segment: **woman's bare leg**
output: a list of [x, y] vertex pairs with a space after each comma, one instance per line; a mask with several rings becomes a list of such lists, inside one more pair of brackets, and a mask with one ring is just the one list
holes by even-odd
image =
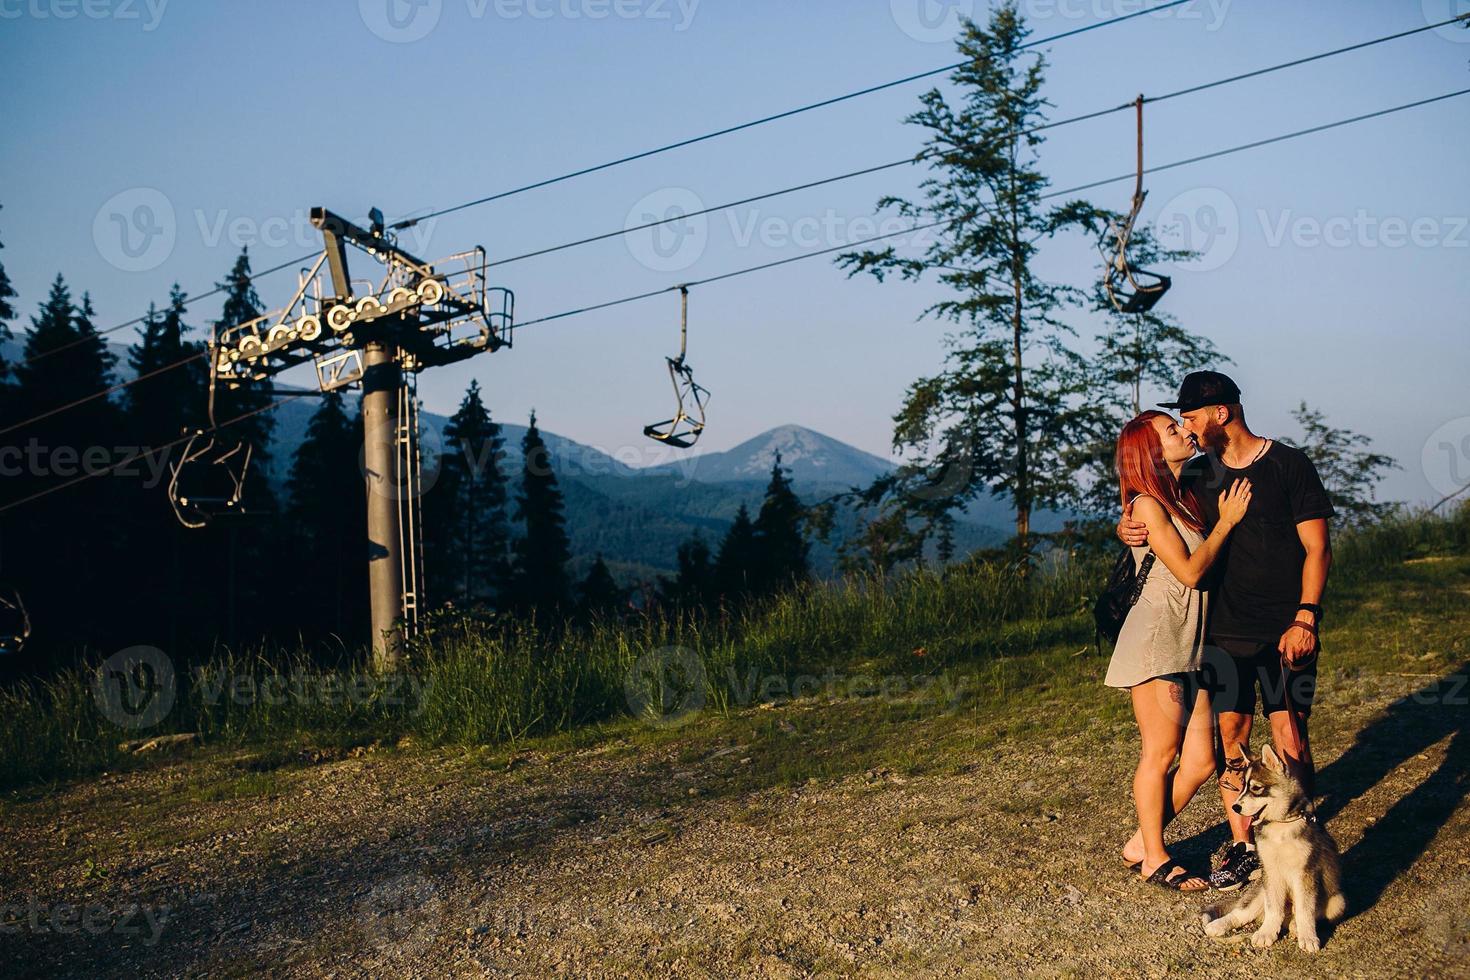
[[[1214, 717], [1207, 692], [1201, 690], [1196, 693], [1180, 752], [1179, 765], [1167, 772], [1162, 823], [1165, 829], [1193, 798], [1203, 783], [1215, 775], [1216, 765], [1214, 750]], [[1141, 830], [1137, 830], [1124, 847], [1123, 854], [1126, 863], [1135, 864], [1143, 861], [1147, 858]]]
[[[1170, 859], [1162, 841], [1166, 808], [1175, 811], [1175, 784], [1182, 790], [1189, 780], [1171, 779], [1171, 768], [1183, 745], [1196, 706], [1185, 706], [1185, 687], [1173, 678], [1155, 678], [1129, 689], [1141, 738], [1140, 756], [1134, 779], [1134, 795], [1144, 852], [1142, 876], [1147, 877]], [[1208, 886], [1203, 880], [1191, 878], [1184, 890], [1198, 890]], [[1190, 779], [1195, 775], [1191, 768]]]

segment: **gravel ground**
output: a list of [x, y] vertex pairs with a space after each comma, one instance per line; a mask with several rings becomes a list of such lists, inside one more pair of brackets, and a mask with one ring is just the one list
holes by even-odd
[[[751, 779], [750, 747], [690, 732], [652, 744], [614, 740], [597, 748], [524, 754], [490, 764], [488, 755], [406, 749], [336, 754], [251, 776], [256, 757], [202, 754], [5, 805], [0, 860], [11, 920], [0, 934], [6, 973], [23, 976], [150, 975], [682, 977], [1154, 976], [1470, 976], [1470, 816], [1465, 691], [1425, 687], [1433, 675], [1379, 674], [1370, 679], [1324, 676], [1316, 737], [1323, 811], [1344, 854], [1351, 910], [1314, 959], [1285, 939], [1269, 950], [1204, 937], [1196, 922], [1205, 899], [1144, 886], [1128, 873], [1116, 853], [1131, 827], [1132, 732], [1107, 713], [1036, 703], [990, 725], [968, 759], [909, 776], [883, 767], [788, 785]], [[1175, 857], [1201, 865], [1225, 839], [1218, 800], [1205, 792], [1171, 833]], [[817, 699], [758, 710], [796, 753], [819, 737], [833, 706]], [[255, 790], [216, 800], [181, 794], [206, 764], [258, 780]], [[933, 746], [936, 757], [955, 754], [949, 742]]]

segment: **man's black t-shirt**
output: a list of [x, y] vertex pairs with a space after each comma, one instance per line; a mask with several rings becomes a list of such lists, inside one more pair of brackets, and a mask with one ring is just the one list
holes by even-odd
[[1276, 441], [1253, 464], [1238, 470], [1226, 466], [1212, 452], [1193, 458], [1185, 467], [1180, 480], [1196, 490], [1207, 525], [1214, 526], [1219, 516], [1219, 498], [1236, 478], [1247, 477], [1252, 483], [1252, 499], [1245, 517], [1230, 535], [1206, 585], [1210, 590], [1209, 639], [1229, 652], [1244, 652], [1253, 645], [1276, 642], [1294, 619], [1301, 596], [1301, 577], [1305, 556], [1296, 525], [1304, 521], [1334, 516], [1334, 508], [1312, 462], [1299, 450]]

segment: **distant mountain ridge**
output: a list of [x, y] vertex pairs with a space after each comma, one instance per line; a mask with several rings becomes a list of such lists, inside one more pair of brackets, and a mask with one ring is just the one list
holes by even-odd
[[[634, 468], [596, 447], [541, 429], [564, 492], [568, 530], [573, 543], [573, 573], [582, 574], [599, 552], [625, 583], [673, 572], [678, 545], [697, 534], [716, 549], [740, 505], [758, 509], [778, 452], [798, 495], [808, 504], [869, 482], [894, 468], [894, 463], [804, 426], [786, 423], [752, 437], [728, 450], [691, 454], [664, 464]], [[274, 425], [267, 480], [283, 494], [293, 461], [319, 403], [314, 397], [288, 401], [272, 412]], [[1007, 536], [1011, 515], [1003, 501], [981, 500], [969, 506], [955, 534], [958, 553], [999, 543]], [[427, 486], [442, 445], [448, 417], [423, 410], [421, 414]], [[503, 470], [512, 482], [521, 465], [520, 446], [527, 427], [498, 420], [504, 441]], [[835, 567], [835, 543], [815, 542], [812, 551], [813, 570], [829, 575]], [[115, 370], [121, 381], [131, 378], [125, 345], [107, 345], [118, 358]], [[23, 356], [19, 338], [2, 346], [4, 355], [12, 365]], [[301, 390], [281, 384], [281, 391]]]
[[766, 431], [726, 451], [704, 453], [682, 461], [647, 468], [639, 472], [644, 475], [663, 475], [672, 471], [685, 478], [710, 483], [766, 479], [778, 455], [795, 483], [841, 484], [847, 486], [864, 485], [893, 468], [893, 463], [803, 426], [787, 424]]

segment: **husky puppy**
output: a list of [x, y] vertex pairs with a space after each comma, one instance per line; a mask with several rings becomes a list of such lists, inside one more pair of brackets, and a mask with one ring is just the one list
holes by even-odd
[[1303, 785], [1269, 744], [1259, 760], [1247, 756], [1248, 765], [1240, 794], [1231, 809], [1252, 818], [1262, 879], [1233, 904], [1211, 906], [1201, 915], [1205, 933], [1216, 938], [1259, 919], [1262, 923], [1250, 939], [1256, 947], [1269, 947], [1279, 938], [1289, 903], [1292, 908], [1298, 945], [1306, 953], [1320, 950], [1316, 919], [1339, 920], [1347, 908], [1341, 887], [1339, 854], [1334, 840], [1319, 824]]

